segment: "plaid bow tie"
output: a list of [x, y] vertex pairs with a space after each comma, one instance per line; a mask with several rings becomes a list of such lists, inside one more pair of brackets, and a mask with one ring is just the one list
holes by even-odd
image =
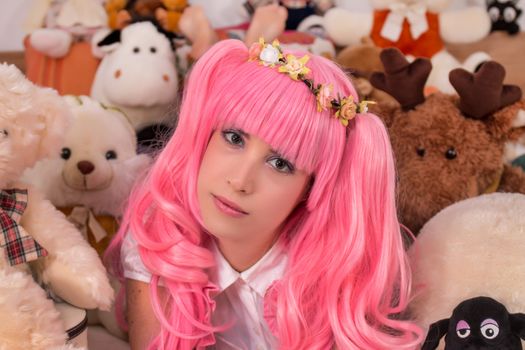
[[13, 189], [0, 191], [0, 228], [2, 232], [0, 235], [0, 247], [4, 248], [8, 261], [11, 266], [38, 259], [40, 257], [45, 256], [49, 253], [27, 233], [19, 224], [20, 219], [27, 206], [27, 190]]

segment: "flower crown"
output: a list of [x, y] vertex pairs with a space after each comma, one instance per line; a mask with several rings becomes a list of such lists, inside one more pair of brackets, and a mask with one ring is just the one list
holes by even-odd
[[275, 40], [270, 44], [265, 43], [264, 39], [260, 37], [259, 42], [252, 44], [249, 50], [249, 60], [253, 61], [257, 60], [262, 65], [273, 68], [278, 67], [278, 72], [284, 73], [288, 75], [294, 80], [304, 82], [316, 97], [318, 111], [320, 112], [324, 110], [331, 109], [335, 112], [334, 116], [346, 127], [350, 121], [355, 117], [357, 113], [366, 113], [368, 110], [368, 104], [375, 104], [375, 102], [366, 100], [356, 103], [352, 95], [345, 97], [333, 96], [333, 84], [315, 84], [313, 80], [308, 77], [311, 70], [306, 65], [310, 57], [308, 55], [298, 58], [291, 54], [285, 56], [277, 40]]

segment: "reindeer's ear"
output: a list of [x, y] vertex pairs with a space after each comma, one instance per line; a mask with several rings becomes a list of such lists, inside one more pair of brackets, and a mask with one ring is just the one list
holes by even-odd
[[421, 350], [432, 350], [436, 349], [439, 344], [441, 338], [448, 332], [449, 322], [450, 319], [446, 318], [448, 319], [443, 319], [434, 323], [430, 325], [428, 333], [424, 343], [421, 348]]
[[493, 117], [489, 118], [486, 122], [488, 132], [494, 137], [502, 142], [506, 142], [510, 140], [516, 140], [525, 135], [525, 100], [521, 100], [494, 113]]

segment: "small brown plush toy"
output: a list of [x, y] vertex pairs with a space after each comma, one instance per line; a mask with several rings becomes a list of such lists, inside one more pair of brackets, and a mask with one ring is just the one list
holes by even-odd
[[[370, 82], [370, 78], [374, 71], [383, 71], [383, 67], [380, 58], [381, 48], [375, 45], [369, 37], [363, 37], [359, 44], [349, 46], [340, 51], [336, 57], [335, 61], [349, 72], [358, 94], [361, 100], [369, 100], [377, 102], [378, 105], [387, 105], [394, 107], [399, 105], [395, 99], [387, 93], [374, 87]], [[371, 111], [376, 112], [376, 105], [370, 105]]]
[[482, 194], [496, 191], [525, 193], [525, 174], [522, 169], [504, 164], [504, 143], [524, 133], [524, 128], [513, 127], [513, 122], [519, 110], [525, 108], [520, 87], [503, 84], [505, 69], [496, 62], [485, 62], [475, 74], [459, 69], [453, 70], [448, 77], [459, 96], [445, 94], [437, 92], [427, 97], [423, 93], [424, 86], [432, 67], [429, 60], [418, 58], [410, 64], [399, 50], [391, 48], [381, 52], [381, 60], [385, 68], [383, 72], [374, 73], [371, 78], [372, 85], [394, 96], [401, 106], [395, 108], [385, 107], [379, 114], [387, 124], [396, 160], [399, 180], [398, 189], [398, 204], [401, 222], [416, 235], [423, 224], [443, 208], [461, 200]]

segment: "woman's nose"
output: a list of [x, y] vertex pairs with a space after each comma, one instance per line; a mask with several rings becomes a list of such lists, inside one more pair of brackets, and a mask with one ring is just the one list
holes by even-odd
[[232, 169], [231, 173], [227, 181], [234, 191], [239, 192], [245, 194], [250, 194], [254, 192], [255, 186], [255, 181], [257, 174], [257, 166], [252, 162], [248, 161], [244, 161], [239, 163], [239, 165]]

